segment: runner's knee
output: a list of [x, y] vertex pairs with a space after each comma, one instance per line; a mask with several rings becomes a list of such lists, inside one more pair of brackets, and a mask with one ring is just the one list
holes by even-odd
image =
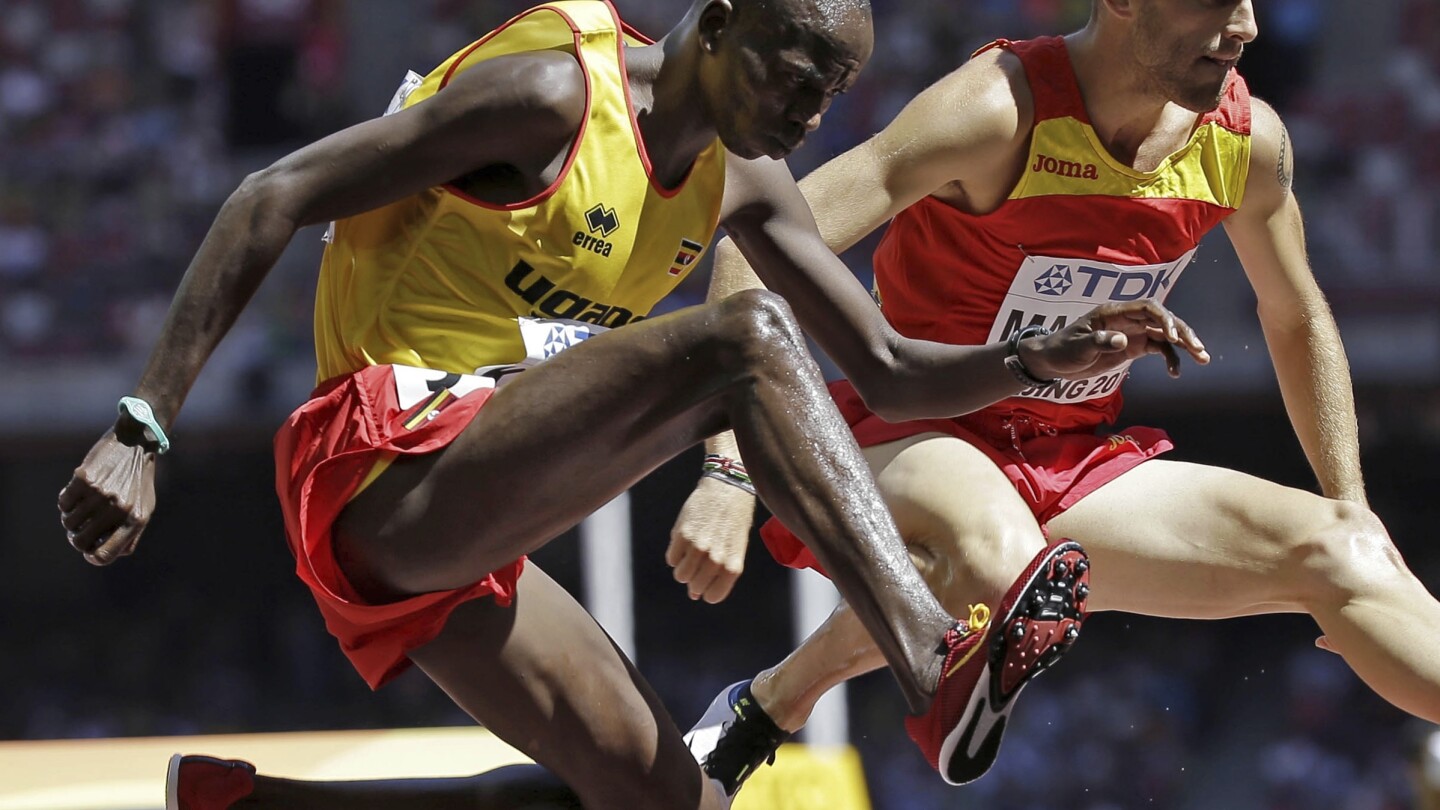
[[757, 363], [793, 357], [790, 351], [775, 353], [776, 348], [805, 350], [803, 335], [788, 305], [780, 296], [765, 290], [746, 290], [724, 299], [720, 304], [721, 362], [738, 364], [744, 368], [753, 368]]
[[1342, 604], [1361, 594], [1372, 593], [1393, 583], [1396, 576], [1404, 576], [1407, 569], [1400, 555], [1380, 521], [1371, 511], [1353, 502], [1341, 501], [1324, 501], [1327, 519], [1319, 529], [1300, 539], [1289, 555], [1307, 603]]
[[976, 602], [994, 602], [1000, 599], [1044, 542], [1034, 528], [1024, 529], [986, 515], [977, 514], [961, 522], [949, 522], [944, 531], [927, 534], [924, 538], [907, 539], [912, 558], [927, 583], [946, 609], [952, 613]]
[[[701, 780], [699, 769], [658, 699], [630, 687], [627, 682], [637, 676], [616, 659], [608, 658], [597, 668], [585, 674], [599, 689], [583, 689], [579, 695], [572, 695], [563, 710], [567, 716], [563, 755], [564, 765], [556, 763], [557, 770], [584, 800], [586, 807], [621, 807], [631, 810], [697, 807]], [[599, 656], [583, 656], [594, 662]]]
[[673, 808], [692, 808], [697, 806], [703, 782], [694, 759], [682, 745], [675, 751], [656, 751], [656, 736], [653, 732], [645, 737], [628, 733], [616, 738], [598, 738], [595, 750], [585, 756], [583, 764], [577, 763], [580, 773], [570, 777], [588, 807], [623, 807], [629, 810], [669, 810]]
[[1031, 511], [1002, 472], [979, 450], [957, 437], [934, 436], [905, 447], [885, 462], [876, 480], [916, 565], [934, 593], [949, 611], [964, 610], [970, 603], [999, 600], [1045, 542]]

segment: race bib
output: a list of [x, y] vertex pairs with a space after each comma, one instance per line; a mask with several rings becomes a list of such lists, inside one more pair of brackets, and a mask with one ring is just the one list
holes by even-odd
[[478, 390], [496, 387], [496, 381], [488, 377], [464, 374], [400, 365], [391, 365], [400, 409], [404, 411], [446, 390], [456, 399]]
[[498, 380], [510, 374], [527, 369], [583, 341], [601, 333], [609, 331], [609, 327], [568, 319], [545, 319], [520, 317], [517, 322], [526, 351], [526, 358], [516, 363], [478, 367], [473, 373]]
[[598, 334], [608, 331], [608, 327], [569, 319], [542, 319], [523, 317], [518, 320], [527, 355], [523, 365], [534, 365]]
[[423, 83], [424, 77], [413, 71], [407, 71], [407, 75], [395, 92], [384, 114], [389, 115], [399, 111], [403, 108], [410, 94]]
[[[1005, 341], [1016, 330], [1036, 323], [1056, 331], [1101, 304], [1153, 298], [1163, 302], [1183, 270], [1192, 260], [1198, 248], [1191, 250], [1172, 262], [1153, 265], [1122, 265], [1090, 260], [1036, 256], [1028, 256], [1021, 265], [1000, 307], [987, 342]], [[1062, 380], [1050, 386], [1029, 389], [1018, 396], [1065, 404], [1071, 404], [1104, 397], [1116, 389], [1127, 373], [1129, 362], [1102, 375], [1080, 380]]]

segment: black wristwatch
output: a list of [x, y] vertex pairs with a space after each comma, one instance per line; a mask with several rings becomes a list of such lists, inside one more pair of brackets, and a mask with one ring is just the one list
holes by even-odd
[[1004, 362], [1006, 367], [1014, 377], [1029, 388], [1044, 387], [1057, 383], [1060, 379], [1059, 377], [1048, 379], [1038, 378], [1028, 369], [1019, 355], [1019, 344], [1022, 340], [1033, 337], [1046, 337], [1054, 331], [1037, 323], [1024, 327], [1013, 332], [1008, 339], [1008, 350]]

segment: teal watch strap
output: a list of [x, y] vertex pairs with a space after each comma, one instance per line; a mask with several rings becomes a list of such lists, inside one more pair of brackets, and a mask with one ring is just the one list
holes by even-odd
[[163, 455], [170, 449], [170, 440], [156, 419], [152, 406], [141, 398], [130, 396], [120, 397], [117, 407], [117, 413], [127, 414], [145, 427], [153, 436], [158, 446], [157, 453]]

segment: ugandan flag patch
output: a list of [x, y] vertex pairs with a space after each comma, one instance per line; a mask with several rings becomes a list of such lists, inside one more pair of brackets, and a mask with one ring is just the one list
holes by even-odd
[[682, 237], [676, 256], [669, 269], [669, 275], [678, 276], [687, 271], [703, 251], [705, 247], [698, 242]]

